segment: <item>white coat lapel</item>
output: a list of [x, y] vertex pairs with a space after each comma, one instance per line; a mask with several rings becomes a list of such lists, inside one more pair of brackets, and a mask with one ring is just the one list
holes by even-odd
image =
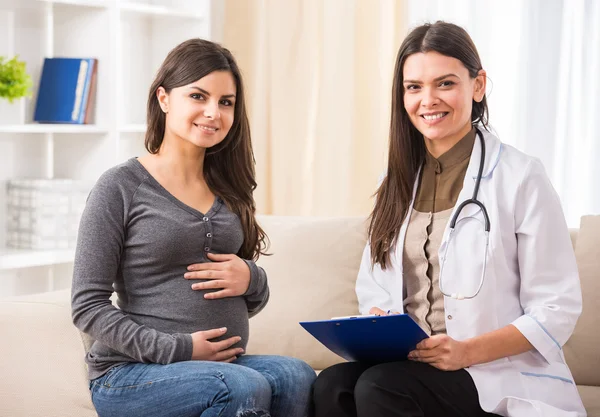
[[407, 211], [406, 217], [403, 223], [399, 232], [398, 238], [396, 242], [395, 249], [391, 260], [392, 262], [393, 269], [402, 273], [403, 269], [402, 261], [403, 259], [403, 250], [407, 229], [411, 216], [414, 205], [414, 201], [416, 196], [420, 174], [422, 168], [419, 168], [416, 177], [411, 201]]

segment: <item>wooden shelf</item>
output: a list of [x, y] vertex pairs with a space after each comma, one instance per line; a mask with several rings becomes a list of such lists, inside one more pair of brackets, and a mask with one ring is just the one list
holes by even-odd
[[90, 134], [103, 134], [108, 133], [108, 129], [94, 125], [61, 124], [23, 124], [21, 125], [0, 125], [0, 133], [34, 133], [38, 134], [47, 133], [67, 133]]
[[0, 270], [17, 269], [22, 268], [60, 264], [73, 262], [75, 249], [45, 250], [32, 250], [5, 248], [0, 248]]

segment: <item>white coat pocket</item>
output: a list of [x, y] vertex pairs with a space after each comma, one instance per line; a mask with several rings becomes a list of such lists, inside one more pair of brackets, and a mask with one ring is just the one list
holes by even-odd
[[[526, 398], [530, 401], [538, 401], [552, 406], [562, 410], [582, 412], [581, 404], [574, 404], [573, 399], [578, 397], [577, 389], [573, 381], [567, 378], [556, 375], [550, 374], [531, 372], [521, 372], [521, 378], [524, 386], [527, 393]], [[552, 393], [551, 397], [547, 393]]]

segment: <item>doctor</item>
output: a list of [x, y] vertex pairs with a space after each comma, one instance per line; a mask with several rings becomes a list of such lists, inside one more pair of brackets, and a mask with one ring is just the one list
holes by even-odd
[[388, 311], [408, 313], [431, 337], [420, 343], [406, 361], [373, 365], [354, 362], [335, 365], [321, 372], [314, 386], [315, 416], [404, 417], [504, 416], [517, 417], [579, 417], [587, 415], [561, 349], [572, 333], [582, 308], [578, 272], [560, 202], [539, 161], [507, 145], [487, 131], [486, 74], [471, 38], [461, 27], [439, 21], [414, 28], [399, 49], [394, 78], [388, 171], [376, 194], [376, 202], [370, 219], [369, 242], [364, 252], [356, 286], [361, 314], [385, 315]]

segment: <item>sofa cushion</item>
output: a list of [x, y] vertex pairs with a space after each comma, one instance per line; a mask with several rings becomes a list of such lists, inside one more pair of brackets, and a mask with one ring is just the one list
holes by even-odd
[[600, 335], [596, 321], [598, 317], [598, 301], [600, 297], [600, 246], [599, 242], [600, 230], [600, 216], [585, 216], [582, 217], [575, 250], [583, 294], [583, 311], [572, 336], [564, 347], [565, 355], [576, 382], [583, 385], [600, 385]]
[[587, 417], [600, 417], [600, 387], [596, 386], [588, 386], [578, 385], [577, 387], [583, 402], [586, 410], [588, 414]]
[[358, 305], [354, 288], [362, 252], [366, 243], [366, 218], [322, 218], [265, 216], [258, 219], [271, 241], [270, 252], [273, 256], [262, 256], [257, 263], [267, 271], [271, 294], [269, 302], [263, 311], [250, 320], [250, 337], [247, 354], [276, 354], [296, 357], [304, 360], [316, 369], [323, 369], [343, 360], [323, 346], [301, 327], [297, 322], [308, 320], [319, 320], [358, 313]]
[[573, 229], [569, 229], [569, 231], [571, 242], [574, 249], [576, 246], [578, 231], [580, 229], [576, 229], [572, 228]]
[[0, 341], [0, 356], [2, 360], [0, 386], [0, 416], [42, 416], [89, 417], [96, 416], [89, 394], [86, 368], [83, 359], [85, 354], [80, 334], [71, 322], [69, 290], [19, 297], [0, 300], [0, 327], [2, 334]]

